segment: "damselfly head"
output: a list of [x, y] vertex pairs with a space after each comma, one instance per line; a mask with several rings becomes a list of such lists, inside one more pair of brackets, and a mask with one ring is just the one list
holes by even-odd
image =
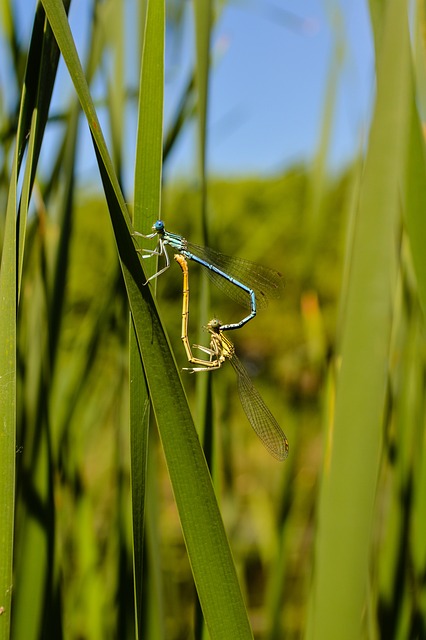
[[209, 332], [213, 333], [219, 333], [222, 325], [221, 321], [216, 318], [213, 318], [208, 322], [206, 327]]
[[157, 220], [152, 227], [152, 228], [156, 233], [160, 234], [164, 233], [165, 228], [164, 223], [162, 220]]

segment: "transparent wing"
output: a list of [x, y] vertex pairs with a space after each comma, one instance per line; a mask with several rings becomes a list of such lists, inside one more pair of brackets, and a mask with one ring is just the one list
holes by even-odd
[[[196, 256], [220, 269], [228, 275], [234, 278], [254, 291], [256, 298], [256, 305], [260, 310], [268, 305], [268, 299], [277, 298], [281, 295], [284, 287], [284, 280], [281, 274], [275, 270], [238, 257], [228, 256], [210, 248], [187, 243], [186, 248]], [[209, 276], [216, 286], [231, 298], [246, 308], [250, 308], [250, 297], [245, 291], [211, 270], [207, 270]]]
[[254, 386], [245, 368], [236, 355], [229, 359], [233, 367], [237, 374], [238, 380], [238, 391], [241, 403], [247, 417], [251, 425], [256, 433], [270, 453], [276, 458], [281, 461], [288, 457], [289, 445], [286, 436]]

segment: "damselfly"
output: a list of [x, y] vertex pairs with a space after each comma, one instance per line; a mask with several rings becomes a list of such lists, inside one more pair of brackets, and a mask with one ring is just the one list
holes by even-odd
[[208, 247], [204, 247], [189, 243], [184, 237], [166, 231], [163, 221], [157, 220], [153, 226], [153, 233], [145, 235], [135, 231], [135, 235], [150, 239], [158, 236], [158, 243], [154, 250], [143, 249], [142, 258], [148, 258], [155, 255], [164, 256], [165, 264], [147, 282], [157, 277], [169, 268], [170, 261], [166, 246], [168, 245], [188, 260], [192, 260], [207, 268], [209, 276], [218, 287], [237, 302], [250, 309], [250, 314], [237, 323], [224, 324], [220, 327], [222, 331], [239, 328], [255, 317], [257, 310], [266, 307], [269, 298], [279, 297], [283, 284], [283, 279], [279, 272], [244, 259], [225, 255]]
[[216, 319], [209, 320], [206, 328], [210, 334], [210, 348], [194, 345], [198, 349], [209, 355], [210, 360], [202, 360], [193, 356], [188, 337], [189, 303], [189, 285], [188, 266], [184, 255], [175, 254], [174, 258], [180, 266], [183, 272], [183, 291], [182, 324], [181, 336], [189, 362], [202, 366], [184, 369], [194, 373], [211, 370], [220, 368], [225, 361], [229, 360], [237, 375], [237, 383], [240, 400], [245, 413], [252, 427], [269, 452], [276, 458], [282, 461], [288, 456], [289, 446], [287, 438], [251, 381], [246, 369], [237, 356], [234, 345], [223, 333], [220, 321]]

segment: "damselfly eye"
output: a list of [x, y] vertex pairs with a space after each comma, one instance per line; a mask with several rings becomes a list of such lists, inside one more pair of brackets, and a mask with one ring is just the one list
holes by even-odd
[[153, 226], [152, 229], [158, 233], [164, 231], [164, 222], [160, 220], [157, 220]]
[[221, 326], [221, 324], [220, 320], [214, 318], [208, 322], [208, 327], [216, 331], [220, 330]]

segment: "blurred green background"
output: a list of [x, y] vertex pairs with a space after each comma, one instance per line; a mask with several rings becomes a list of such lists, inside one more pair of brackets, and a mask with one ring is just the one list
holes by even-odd
[[[167, 638], [236, 638], [277, 639], [426, 638], [425, 304], [426, 290], [425, 232], [426, 168], [422, 119], [425, 91], [424, 3], [395, 0], [369, 3], [376, 58], [376, 90], [369, 134], [351, 161], [339, 170], [329, 171], [330, 129], [337, 97], [331, 63], [318, 145], [310, 162], [291, 163], [270, 175], [211, 176], [206, 169], [208, 82], [214, 72], [209, 55], [211, 33], [226, 5], [194, 4], [194, 60], [176, 112], [162, 132], [163, 36], [178, 39], [184, 2], [166, 3], [167, 30], [159, 0], [130, 7], [121, 2], [95, 2], [88, 32], [72, 34], [86, 52], [85, 74], [101, 119], [97, 125], [71, 46], [60, 1], [46, 0], [35, 8], [31, 43], [20, 40], [20, 21], [12, 3], [2, 2], [3, 71], [19, 89], [16, 103], [1, 95], [0, 125], [1, 145], [0, 404], [2, 431], [0, 439], [0, 638]], [[182, 275], [175, 263], [156, 283], [158, 318], [166, 333], [157, 352], [157, 308], [146, 293], [147, 311], [141, 310], [128, 279], [137, 257], [120, 185], [132, 184], [134, 227], [146, 233], [160, 215], [171, 232], [279, 270], [285, 279], [284, 295], [231, 337], [254, 383], [288, 437], [291, 452], [283, 464], [272, 459], [252, 431], [240, 404], [233, 367], [195, 376], [179, 371], [187, 365], [180, 338]], [[202, 326], [211, 317], [238, 321], [243, 311], [213, 287], [209, 291], [201, 270], [190, 262], [190, 342], [209, 344]], [[171, 178], [160, 172], [189, 125], [197, 131], [192, 174]], [[138, 26], [141, 76], [136, 94], [124, 84], [126, 24], [130, 12]], [[86, 145], [78, 146], [87, 117], [103, 182], [76, 179]], [[60, 49], [75, 86], [59, 113], [49, 110]], [[128, 105], [138, 103], [135, 169], [129, 172], [123, 144]], [[187, 443], [179, 408], [186, 398], [207, 455], [212, 485], [197, 444]], [[327, 7], [339, 43], [339, 7]], [[111, 163], [105, 160], [99, 126], [106, 130]], [[151, 395], [152, 416], [147, 409], [144, 379]], [[51, 158], [37, 170], [39, 150]], [[202, 502], [208, 505], [211, 520], [199, 511]], [[195, 459], [200, 476], [185, 463]], [[139, 275], [139, 298], [146, 300]], [[154, 270], [149, 259], [141, 267]]]

